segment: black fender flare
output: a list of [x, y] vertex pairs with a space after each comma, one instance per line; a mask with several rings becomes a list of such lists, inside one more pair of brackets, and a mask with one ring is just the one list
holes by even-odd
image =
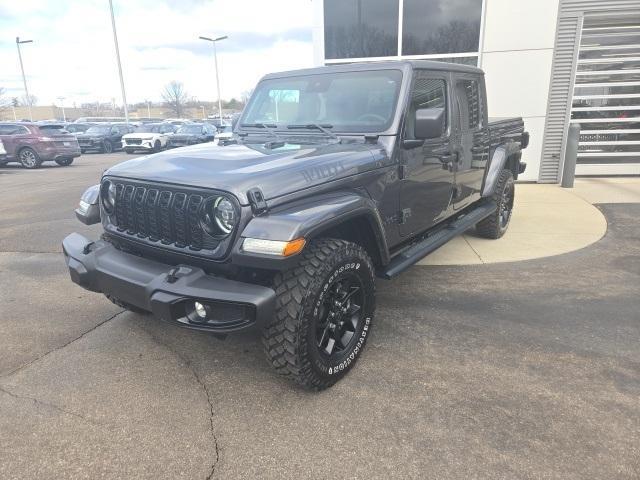
[[282, 258], [243, 252], [241, 246], [243, 238], [256, 238], [268, 240], [288, 241], [303, 237], [308, 241], [320, 235], [325, 231], [356, 218], [365, 218], [373, 233], [376, 247], [381, 262], [386, 265], [389, 261], [389, 251], [382, 221], [375, 203], [371, 198], [359, 192], [350, 191], [322, 194], [281, 206], [263, 215], [252, 218], [244, 228], [232, 254], [234, 264], [261, 268], [276, 269], [287, 268], [296, 256]]
[[482, 197], [490, 197], [494, 192], [500, 173], [506, 164], [510, 156], [521, 153], [520, 144], [516, 142], [509, 142], [499, 146], [494, 150], [486, 173], [482, 190]]

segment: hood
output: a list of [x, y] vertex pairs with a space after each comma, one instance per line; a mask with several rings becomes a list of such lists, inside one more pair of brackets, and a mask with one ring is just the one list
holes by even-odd
[[159, 134], [155, 133], [151, 133], [153, 132], [147, 133], [140, 132], [136, 133], [131, 133], [123, 135], [122, 139], [150, 139]]
[[389, 158], [381, 153], [380, 145], [358, 143], [310, 145], [286, 144], [282, 147], [271, 150], [261, 145], [236, 144], [223, 146], [206, 143], [137, 158], [117, 165], [107, 170], [104, 174], [127, 178], [223, 190], [233, 194], [244, 205], [248, 205], [247, 190], [259, 186], [267, 200], [334, 180], [382, 167]]
[[171, 136], [172, 139], [182, 140], [186, 140], [196, 138], [202, 135], [200, 134], [182, 133], [178, 134], [176, 133]]

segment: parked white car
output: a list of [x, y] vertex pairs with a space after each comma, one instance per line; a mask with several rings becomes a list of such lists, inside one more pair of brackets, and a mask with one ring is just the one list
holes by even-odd
[[159, 151], [167, 147], [170, 136], [175, 132], [177, 127], [168, 123], [156, 123], [154, 124], [146, 124], [142, 125], [133, 133], [127, 134], [122, 137], [122, 147], [125, 152], [130, 153], [141, 150], [153, 152]]
[[217, 128], [217, 133], [215, 134], [214, 141], [215, 144], [229, 140], [233, 137], [233, 127], [230, 125], [223, 125]]

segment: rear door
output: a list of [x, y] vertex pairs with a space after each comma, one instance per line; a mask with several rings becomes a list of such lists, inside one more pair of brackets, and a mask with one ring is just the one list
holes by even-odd
[[472, 74], [454, 74], [455, 93], [454, 104], [454, 139], [456, 155], [455, 177], [454, 208], [461, 209], [480, 199], [482, 183], [489, 153], [489, 134], [485, 100], [485, 90], [483, 76]]
[[[400, 198], [401, 220], [399, 229], [401, 236], [407, 236], [427, 229], [445, 218], [451, 200], [454, 182], [452, 147], [451, 138], [449, 72], [415, 70], [412, 85], [411, 96], [406, 114], [401, 145], [401, 176]], [[414, 131], [415, 111], [423, 108], [445, 108], [446, 124], [441, 137], [420, 142], [416, 139]]]

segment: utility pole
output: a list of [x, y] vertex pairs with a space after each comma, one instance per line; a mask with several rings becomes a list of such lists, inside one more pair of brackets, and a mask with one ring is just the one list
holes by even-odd
[[216, 79], [217, 93], [218, 98], [219, 118], [220, 124], [222, 124], [222, 111], [220, 90], [220, 86], [218, 69], [217, 56], [217, 51], [216, 44], [217, 42], [228, 38], [228, 36], [223, 36], [215, 38], [211, 38], [202, 36], [198, 37], [203, 40], [208, 41], [213, 43], [214, 53], [214, 59]]
[[59, 99], [61, 103], [61, 107], [63, 116], [63, 121], [66, 122], [66, 116], [65, 112], [64, 103], [65, 97], [61, 96], [57, 98]]
[[119, 49], [116, 28], [113, 6], [112, 0], [109, 0], [112, 26], [115, 48], [117, 62], [119, 74], [121, 90], [124, 107], [125, 120], [128, 125], [129, 122], [128, 109], [122, 70]]
[[22, 75], [25, 93], [28, 106], [30, 120], [33, 121], [32, 106], [32, 99], [29, 93], [27, 86], [26, 78], [22, 59], [21, 55], [20, 44], [33, 43], [33, 40], [25, 40], [21, 41], [19, 37], [16, 37], [16, 42]]

